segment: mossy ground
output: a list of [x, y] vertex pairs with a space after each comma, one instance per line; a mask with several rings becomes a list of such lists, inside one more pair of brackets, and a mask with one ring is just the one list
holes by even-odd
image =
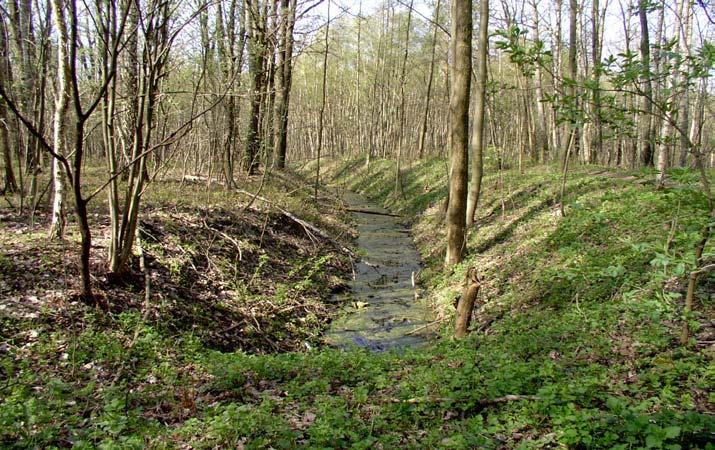
[[[137, 312], [120, 314], [107, 326], [107, 317], [90, 314], [78, 329], [32, 332], [38, 322], [9, 321], [4, 336], [15, 333], [1, 351], [5, 378], [0, 406], [0, 443], [20, 447], [65, 446], [121, 448], [568, 448], [711, 448], [715, 438], [715, 373], [713, 335], [713, 279], [703, 277], [698, 291], [692, 345], [685, 348], [678, 344], [685, 274], [692, 266], [694, 241], [706, 218], [706, 204], [689, 172], [677, 172], [678, 186], [660, 191], [640, 182], [641, 173], [629, 178], [593, 167], [579, 168], [568, 177], [565, 218], [558, 215], [559, 170], [548, 167], [529, 168], [525, 173], [492, 171], [486, 178], [476, 227], [470, 231], [466, 261], [449, 271], [441, 269], [445, 231], [438, 212], [445, 195], [446, 162], [436, 159], [408, 166], [403, 174], [404, 195], [395, 195], [392, 162], [376, 161], [367, 171], [361, 161], [328, 162], [325, 175], [339, 189], [359, 190], [411, 218], [416, 240], [427, 262], [420, 278], [436, 311], [444, 318], [444, 337], [429, 348], [390, 354], [325, 349], [265, 355], [209, 350], [197, 335], [185, 329], [167, 333], [160, 323], [142, 321]], [[483, 280], [473, 333], [459, 343], [449, 338], [452, 309], [467, 267], [476, 266]], [[489, 401], [513, 394], [520, 399], [493, 404]]]

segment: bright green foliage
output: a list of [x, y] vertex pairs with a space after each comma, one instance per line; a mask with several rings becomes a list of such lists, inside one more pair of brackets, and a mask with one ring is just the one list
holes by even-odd
[[[674, 173], [685, 187], [658, 191], [622, 174], [575, 172], [567, 183], [567, 217], [556, 214], [559, 171], [541, 167], [519, 175], [510, 171], [486, 177], [475, 230], [470, 233], [468, 258], [451, 273], [441, 272], [439, 249], [444, 248], [438, 208], [444, 197], [445, 163], [436, 159], [408, 167], [404, 175], [406, 199], [392, 197], [393, 183], [389, 162], [375, 160], [368, 175], [357, 161], [331, 167], [336, 185], [364, 191], [409, 217], [427, 263], [420, 278], [428, 289], [427, 297], [449, 315], [466, 267], [477, 266], [484, 281], [473, 333], [463, 342], [450, 341], [450, 325], [445, 321], [444, 337], [429, 348], [387, 354], [327, 349], [263, 356], [208, 351], [188, 334], [176, 340], [140, 323], [137, 315], [123, 315], [109, 328], [98, 319], [87, 329], [38, 337], [29, 360], [26, 354], [1, 355], [4, 378], [0, 408], [0, 445], [20, 448], [74, 445], [113, 448], [173, 448], [187, 444], [194, 448], [515, 448], [712, 449], [715, 438], [715, 368], [712, 349], [686, 349], [677, 344], [684, 275], [693, 267], [692, 247], [707, 210], [702, 194], [688, 188], [689, 172]], [[309, 286], [326, 261], [321, 258], [298, 264], [294, 269]], [[710, 316], [715, 306], [705, 290], [711, 281], [704, 279], [697, 310]], [[63, 366], [61, 379], [44, 379], [45, 368]], [[522, 399], [489, 405], [488, 401], [507, 395], [523, 395]], [[138, 329], [135, 345], [127, 345]], [[125, 390], [129, 383], [140, 390]]]

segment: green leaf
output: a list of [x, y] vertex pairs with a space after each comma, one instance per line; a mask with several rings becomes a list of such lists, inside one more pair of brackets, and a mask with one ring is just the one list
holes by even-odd
[[650, 434], [648, 435], [647, 435], [645, 440], [646, 446], [646, 448], [658, 448], [662, 447], [662, 439], [656, 435]]
[[680, 427], [676, 426], [672, 426], [664, 428], [665, 436], [668, 439], [672, 439], [677, 437], [680, 435], [681, 431]]

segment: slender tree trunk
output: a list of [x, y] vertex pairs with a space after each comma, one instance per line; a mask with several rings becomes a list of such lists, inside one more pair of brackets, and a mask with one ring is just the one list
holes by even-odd
[[[0, 150], [2, 154], [4, 163], [4, 184], [2, 192], [13, 193], [18, 191], [18, 186], [13, 169], [12, 158], [12, 148], [9, 136], [10, 132], [7, 112], [4, 102], [0, 101]], [[9, 50], [6, 38], [5, 22], [3, 17], [0, 17], [0, 75], [4, 80], [8, 80], [9, 70], [7, 62], [9, 59]]]
[[689, 131], [690, 140], [696, 148], [702, 151], [701, 147], [702, 143], [705, 110], [705, 106], [708, 94], [707, 89], [707, 82], [705, 78], [700, 81], [700, 91], [696, 101], [695, 116], [691, 124], [690, 133]]
[[[55, 23], [58, 34], [57, 57], [57, 87], [55, 99], [55, 110], [53, 122], [53, 144], [55, 151], [58, 155], [65, 155], [68, 144], [66, 140], [67, 134], [66, 124], [68, 120], [69, 100], [69, 77], [70, 67], [68, 51], [69, 37], [65, 19], [63, 6], [60, 0], [53, 0], [52, 5]], [[65, 207], [64, 203], [65, 175], [61, 163], [57, 158], [52, 158], [53, 191], [53, 202], [50, 231], [49, 235], [51, 239], [63, 239], [65, 224]]]
[[[577, 15], [578, 5], [577, 0], [569, 0], [570, 8], [569, 20], [570, 24], [569, 35], [569, 53], [568, 57], [569, 69], [569, 76], [573, 82], [568, 86], [567, 91], [575, 103], [576, 90], [575, 83], [577, 75]], [[578, 135], [575, 128], [575, 124], [571, 124], [569, 138], [566, 143], [563, 153], [563, 159], [562, 168], [563, 172], [559, 206], [561, 215], [565, 217], [565, 188], [567, 180], [569, 165], [569, 160], [571, 156], [572, 146], [575, 146], [578, 139]]]
[[224, 25], [224, 9], [221, 1], [216, 4], [216, 36], [222, 85], [228, 90], [228, 95], [223, 99], [221, 108], [224, 127], [216, 133], [224, 138], [220, 140], [222, 159], [222, 166], [226, 189], [231, 189], [235, 187], [234, 174], [234, 152], [236, 113], [236, 100], [233, 92], [237, 83], [235, 46], [236, 42], [235, 20], [237, 5], [237, 0], [230, 0]]
[[[540, 162], [545, 163], [547, 159], [548, 150], [547, 120], [544, 105], [543, 80], [543, 70], [541, 65], [537, 63], [535, 74], [535, 88], [534, 92], [536, 108], [535, 133], [538, 154]], [[532, 8], [534, 16], [534, 24], [535, 38], [537, 42], [541, 42], [540, 29], [539, 13], [536, 0], [532, 0]]]
[[[563, 0], [555, 0], [556, 18], [556, 24], [552, 39], [555, 41], [553, 45], [556, 49], [553, 63], [553, 74], [563, 74], [562, 51], [563, 53], [562, 30], [562, 10]], [[552, 108], [552, 123], [553, 121], [552, 138], [554, 148], [563, 152], [565, 148], [563, 143], [564, 139], [564, 125], [558, 123], [557, 116], [557, 112], [556, 108]], [[560, 154], [563, 158], [563, 153]]]
[[[103, 97], [101, 106], [102, 118], [102, 136], [108, 172], [110, 176], [114, 176], [118, 170], [118, 157], [117, 153], [118, 139], [115, 122], [117, 87], [117, 79], [114, 77], [109, 88]], [[113, 178], [107, 187], [109, 213], [110, 219], [110, 242], [108, 252], [108, 263], [111, 271], [115, 271], [118, 261], [119, 231], [120, 227], [119, 221], [120, 215], [119, 192], [119, 186], [117, 178]], [[116, 38], [116, 15], [112, 13], [112, 18], [104, 33], [101, 53], [102, 63], [102, 79], [108, 79], [110, 68], [110, 49], [112, 40]]]
[[[680, 36], [678, 36], [678, 47], [680, 55], [687, 58], [691, 57], [692, 23], [692, 16], [690, 0], [681, 0], [682, 10], [680, 21], [682, 23]], [[690, 89], [685, 88], [681, 94], [679, 112], [679, 125], [682, 130], [689, 130], [690, 126]], [[679, 166], [683, 167], [686, 166], [689, 153], [688, 138], [685, 134], [681, 133], [679, 143], [680, 147], [679, 160]], [[686, 73], [690, 73], [691, 68], [687, 59], [683, 69]], [[685, 81], [682, 73], [678, 75], [681, 79], [681, 85]]]
[[361, 91], [362, 65], [362, 0], [360, 0], [358, 9], [357, 24], [357, 64], [356, 77], [355, 100], [355, 119], [357, 122], [357, 134], [357, 148], [355, 154], [355, 156], [359, 155], [363, 150], [363, 122], [361, 102]]
[[638, 0], [638, 10], [640, 29], [640, 52], [643, 68], [643, 73], [641, 74], [642, 104], [643, 113], [639, 117], [639, 140], [640, 144], [639, 148], [640, 160], [645, 165], [652, 165], [653, 159], [653, 119], [652, 115], [653, 111], [653, 93], [651, 81], [650, 66], [650, 44], [647, 11], [649, 3], [647, 0]]
[[262, 140], [260, 121], [264, 75], [263, 71], [264, 67], [265, 31], [266, 23], [257, 0], [247, 0], [245, 4], [246, 23], [249, 40], [248, 50], [250, 82], [249, 96], [251, 109], [246, 139], [243, 165], [247, 175], [254, 175], [259, 165], [258, 156]]
[[437, 39], [438, 27], [440, 12], [441, 0], [437, 0], [434, 13], [433, 22], [433, 30], [431, 46], [431, 53], [430, 64], [425, 103], [420, 130], [419, 144], [418, 149], [420, 159], [423, 158], [425, 151], [425, 142], [427, 131], [428, 121], [434, 76], [435, 68]]
[[328, 0], [327, 16], [327, 20], [325, 32], [322, 79], [322, 92], [321, 105], [319, 115], [318, 132], [317, 157], [316, 174], [314, 188], [314, 197], [317, 202], [318, 190], [320, 183], [320, 169], [323, 140], [324, 117], [327, 97], [327, 66], [329, 50], [329, 39], [330, 17], [330, 7], [332, 0]]
[[475, 92], [474, 122], [472, 136], [472, 149], [474, 158], [472, 162], [472, 181], [468, 199], [466, 221], [468, 227], [474, 224], [475, 215], [481, 192], [483, 169], [483, 152], [485, 137], [485, 114], [487, 77], [488, 43], [489, 0], [480, 0], [480, 22], [478, 48], [477, 86]]
[[276, 160], [276, 167], [281, 170], [285, 167], [287, 148], [289, 109], [292, 80], [293, 56], [293, 48], [294, 44], [293, 33], [295, 22], [297, 4], [296, 0], [282, 0], [283, 24], [282, 47], [279, 49], [280, 61], [279, 73], [280, 87], [277, 92], [276, 107], [277, 112], [276, 117], [277, 123], [275, 127], [276, 138], [275, 149], [277, 157]]
[[472, 7], [472, 0], [453, 0], [451, 8], [452, 14], [451, 37], [450, 47], [453, 64], [451, 72], [450, 115], [451, 133], [449, 195], [449, 201], [447, 209], [447, 247], [445, 261], [446, 266], [457, 264], [463, 260], [466, 248], [466, 213], [468, 158], [468, 118], [471, 77]]
[[601, 115], [601, 107], [600, 76], [601, 51], [600, 32], [600, 11], [599, 0], [592, 0], [592, 55], [593, 91], [593, 136], [591, 146], [591, 150], [589, 153], [589, 164], [595, 164], [598, 157], [602, 156], [602, 151], [603, 133]]
[[[668, 111], [662, 121], [660, 134], [661, 140], [658, 146], [657, 167], [658, 173], [656, 177], [656, 182], [659, 186], [663, 186], [667, 177], [666, 171], [670, 164], [670, 151], [673, 143], [674, 127], [677, 120], [678, 111]], [[675, 92], [681, 79], [681, 77], [678, 65], [674, 63], [665, 80], [665, 86], [671, 90], [669, 97], [666, 102], [672, 106], [680, 106], [680, 99]], [[689, 3], [690, 0], [678, 0], [676, 10], [677, 10], [674, 33], [675, 38], [680, 40], [682, 38], [681, 33], [684, 28], [682, 23], [683, 3]], [[684, 137], [682, 133], [680, 134], [681, 142]]]
[[405, 93], [406, 75], [407, 61], [409, 53], [409, 44], [413, 4], [413, 0], [410, 0], [408, 11], [405, 40], [400, 77], [400, 109], [398, 137], [395, 173], [395, 193], [398, 193], [404, 197], [404, 192], [402, 188], [401, 175], [401, 161], [403, 154], [405, 119], [406, 121], [405, 100]]

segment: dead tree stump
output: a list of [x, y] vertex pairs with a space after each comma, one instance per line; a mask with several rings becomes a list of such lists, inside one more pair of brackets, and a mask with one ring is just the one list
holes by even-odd
[[455, 338], [464, 338], [467, 334], [476, 300], [480, 287], [480, 280], [476, 268], [468, 268], [466, 275], [464, 289], [457, 305], [455, 331]]

